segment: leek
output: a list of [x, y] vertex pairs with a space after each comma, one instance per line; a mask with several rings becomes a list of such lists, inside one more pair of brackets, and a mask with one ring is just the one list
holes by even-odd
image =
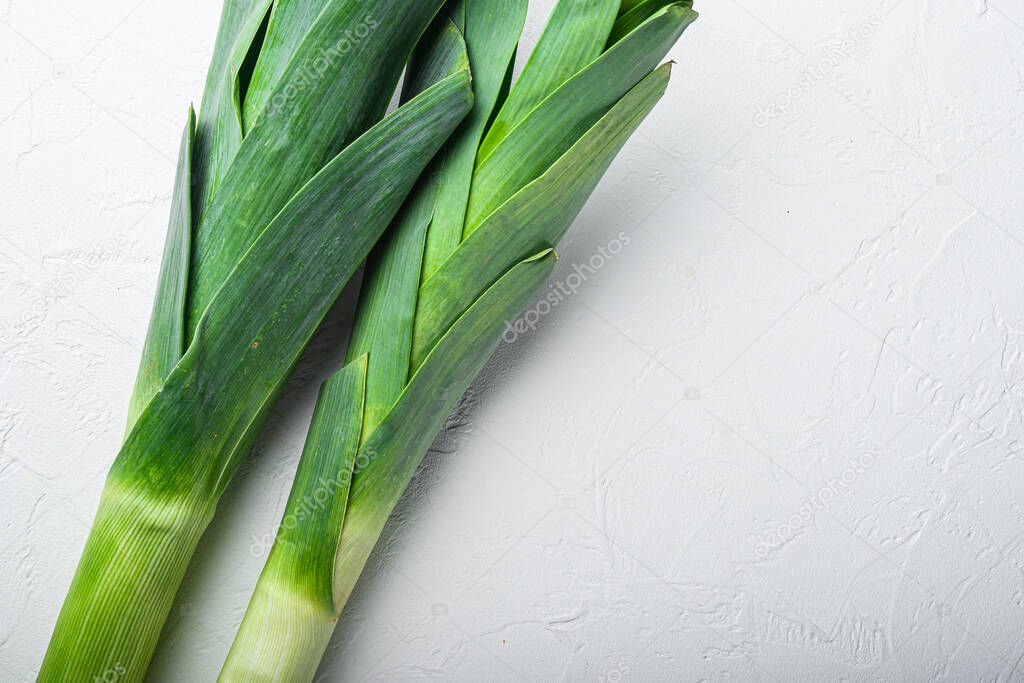
[[[338, 619], [389, 517], [450, 411], [498, 345], [503, 329], [552, 273], [556, 247], [622, 146], [664, 94], [672, 65], [657, 66], [696, 15], [690, 2], [619, 0], [560, 0], [517, 85], [509, 92], [503, 87], [525, 16], [527, 0], [456, 0], [427, 35], [414, 60], [407, 97], [468, 61], [474, 75], [475, 107], [423, 177], [370, 259], [345, 367], [323, 387], [280, 530], [223, 669], [221, 681], [311, 681]], [[294, 524], [311, 499], [324, 502]]]
[[202, 108], [197, 118], [190, 110], [183, 140], [156, 302], [131, 403], [127, 435], [107, 479], [97, 514], [38, 676], [41, 681], [95, 680], [115, 670], [122, 681], [142, 680], [181, 579], [222, 493], [305, 346], [341, 290], [394, 217], [421, 172], [473, 106], [469, 69], [453, 70], [380, 121], [414, 46], [442, 7], [442, 0], [226, 0]]

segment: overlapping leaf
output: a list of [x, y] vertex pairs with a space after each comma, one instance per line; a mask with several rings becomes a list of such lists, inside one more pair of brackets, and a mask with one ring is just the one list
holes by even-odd
[[457, 0], [451, 11], [465, 39], [473, 76], [476, 102], [473, 110], [451, 140], [446, 150], [443, 173], [439, 180], [434, 215], [428, 234], [424, 258], [423, 277], [429, 277], [450, 255], [461, 241], [478, 147], [498, 99], [526, 17], [528, 0]]
[[[367, 434], [374, 429], [405, 387], [408, 377], [417, 292], [421, 278], [427, 232], [437, 212], [435, 208], [439, 186], [444, 184], [450, 156], [443, 150], [419, 182], [399, 217], [373, 252], [368, 264], [357, 318], [348, 352], [349, 363], [367, 353], [370, 357], [364, 428]], [[420, 51], [409, 76], [405, 97], [413, 97], [424, 89], [456, 72], [469, 68], [469, 57], [463, 35], [453, 22], [445, 18], [425, 43], [429, 48]]]
[[447, 416], [499, 344], [505, 322], [525, 306], [536, 291], [549, 277], [556, 259], [552, 250], [546, 249], [514, 267], [480, 297], [451, 328], [423, 363], [383, 422], [364, 441], [358, 457], [366, 466], [358, 470], [354, 478], [336, 561], [334, 577], [334, 602], [339, 613], [346, 602], [383, 527]]
[[[331, 532], [319, 555], [307, 547], [289, 552], [289, 535], [279, 536], [281, 552], [294, 554], [293, 565], [322, 567], [328, 556], [333, 558], [333, 610], [340, 613], [388, 519], [447, 415], [496, 347], [504, 328], [548, 277], [555, 261], [553, 248], [564, 235], [620, 149], [664, 93], [672, 67], [657, 65], [695, 16], [688, 1], [616, 0], [561, 0], [518, 84], [509, 90], [511, 66], [525, 6], [517, 0], [454, 0], [426, 37], [407, 82], [412, 93], [446, 73], [466, 48], [475, 77], [476, 107], [421, 181], [369, 261], [345, 372], [358, 363], [366, 363], [364, 396], [350, 397], [353, 405], [334, 404], [338, 421], [351, 425], [352, 413], [361, 417], [360, 444], [338, 544]], [[290, 581], [264, 575], [249, 608], [262, 630], [238, 634], [227, 669], [237, 673], [236, 663], [260, 660], [260, 648], [275, 635], [294, 644], [270, 648], [303, 653], [283, 669], [277, 667], [280, 657], [265, 666], [279, 678], [308, 680], [331, 635], [321, 616], [305, 618], [280, 595]], [[318, 457], [303, 458], [293, 496], [312, 493], [308, 471], [324, 470]], [[349, 443], [326, 470], [346, 469], [353, 456]], [[312, 527], [319, 528], [337, 512], [329, 507]], [[313, 580], [317, 594], [324, 589], [320, 572]]]
[[214, 194], [235, 157], [242, 141], [237, 109], [238, 72], [242, 62], [237, 54], [246, 55], [252, 49], [257, 30], [267, 12], [271, 0], [225, 0], [213, 56], [207, 76], [202, 105], [199, 109], [193, 165], [193, 181], [194, 185], [193, 208], [197, 218], [210, 196]]
[[545, 98], [601, 54], [619, 6], [619, 0], [568, 0], [557, 4], [545, 29], [516, 84], [515, 88], [498, 113], [479, 149], [479, 158], [484, 158]]
[[494, 210], [525, 185], [536, 177], [560, 156], [613, 105], [638, 82], [655, 68], [696, 15], [693, 10], [674, 4], [658, 13], [547, 97], [488, 154], [482, 155], [474, 177], [466, 223], [466, 235], [470, 234]]
[[353, 47], [346, 48], [346, 31], [365, 19], [368, 6], [360, 0], [330, 0], [310, 27], [275, 86], [273, 95], [246, 135], [217, 192], [209, 200], [195, 232], [188, 324], [193, 334], [200, 317], [237, 262], [270, 221], [308, 180], [346, 145], [383, 113], [412, 49], [426, 26], [437, 12], [444, 0], [380, 0], [373, 4], [374, 12], [383, 19]]
[[395, 213], [427, 162], [469, 110], [472, 100], [469, 75], [463, 70], [434, 85], [352, 143], [302, 189], [261, 234], [231, 274], [200, 321], [194, 340], [162, 389], [145, 410], [112, 470], [112, 477], [144, 477], [151, 492], [165, 486], [170, 491], [193, 490], [199, 478], [206, 477], [209, 492], [219, 491], [236, 464], [219, 457], [248, 434], [265, 401], [279, 389], [324, 315]]
[[441, 270], [423, 284], [419, 293], [412, 356], [412, 368], [418, 365], [449, 326], [474, 299], [518, 257], [545, 244], [557, 244], [585, 203], [621, 147], [663, 95], [670, 73], [670, 66], [666, 65], [653, 73], [636, 86], [542, 176], [522, 189], [469, 236]]
[[192, 210], [192, 166], [196, 120], [194, 111], [190, 108], [179, 151], [179, 161], [175, 179], [169, 225], [152, 313], [134, 390], [129, 404], [128, 425], [129, 431], [145, 407], [163, 384], [165, 378], [177, 364], [184, 352], [186, 333], [184, 322], [185, 306], [187, 298], [191, 242]]

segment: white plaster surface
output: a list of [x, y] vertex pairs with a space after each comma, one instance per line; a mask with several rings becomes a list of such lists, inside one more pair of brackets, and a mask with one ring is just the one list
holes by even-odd
[[[671, 54], [679, 62], [667, 98], [621, 155], [562, 247], [555, 280], [565, 282], [604, 248], [618, 251], [529, 333], [502, 349], [466, 399], [414, 485], [340, 626], [320, 673], [324, 681], [1024, 681], [1024, 431], [1024, 191], [1024, 9], [1018, 0], [889, 0], [813, 2], [706, 0], [700, 20]], [[199, 97], [220, 9], [214, 0], [1, 1], [0, 6], [0, 609], [0, 681], [32, 681], [86, 536], [106, 471], [117, 449], [157, 276], [179, 133], [187, 103]], [[318, 380], [336, 365], [351, 309], [343, 303], [317, 341], [254, 454], [243, 466], [188, 576], [152, 670], [153, 681], [213, 681], [264, 561], [260, 543], [281, 516]], [[533, 45], [552, 0], [535, 1], [524, 45]]]

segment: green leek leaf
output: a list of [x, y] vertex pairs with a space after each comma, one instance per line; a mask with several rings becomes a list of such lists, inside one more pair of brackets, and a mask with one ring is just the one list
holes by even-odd
[[[255, 121], [266, 107], [288, 66], [290, 59], [329, 0], [274, 0], [269, 20], [266, 37], [260, 51], [258, 60], [253, 71], [244, 106], [244, 121]], [[349, 32], [354, 28], [349, 26]]]
[[558, 243], [623, 145], [663, 95], [672, 68], [667, 63], [638, 84], [565, 154], [539, 178], [526, 186], [496, 211], [468, 238], [438, 272], [422, 286], [419, 295], [411, 366], [416, 367], [462, 311], [519, 256], [542, 245]]
[[608, 40], [609, 47], [633, 31], [659, 11], [668, 6], [676, 4], [686, 8], [692, 9], [692, 0], [642, 0], [634, 5], [630, 10], [622, 14], [617, 18]]
[[215, 193], [241, 145], [242, 138], [235, 98], [237, 64], [235, 55], [238, 50], [248, 53], [252, 45], [256, 30], [249, 30], [255, 15], [261, 21], [265, 15], [270, 0], [225, 0], [212, 60], [207, 76], [202, 103], [198, 115], [193, 168], [193, 224], [197, 223], [202, 209], [210, 196]]
[[194, 110], [190, 107], [187, 121], [180, 145], [179, 160], [174, 186], [169, 224], [153, 309], [134, 390], [129, 405], [128, 432], [145, 407], [160, 388], [167, 376], [180, 360], [185, 349], [185, 308], [188, 284], [192, 225], [192, 205], [191, 188], [196, 119]]
[[[416, 311], [416, 294], [420, 282], [427, 231], [434, 216], [438, 179], [443, 175], [447, 158], [443, 151], [419, 182], [395, 223], [374, 250], [367, 267], [357, 320], [348, 351], [350, 363], [363, 354], [369, 354], [369, 380], [366, 401], [364, 429], [369, 434], [389, 410], [407, 383], [412, 342], [413, 319]], [[409, 97], [456, 72], [469, 69], [469, 57], [461, 31], [446, 18], [437, 32], [425, 43], [430, 48], [421, 52], [412, 67], [405, 96]]]
[[526, 19], [528, 0], [503, 0], [499, 2], [478, 0], [458, 0], [453, 10], [462, 23], [474, 81], [475, 107], [448, 144], [443, 174], [440, 179], [434, 217], [428, 233], [423, 272], [425, 278], [430, 276], [456, 248], [461, 241], [478, 147], [500, 93]]
[[251, 81], [256, 62], [265, 48], [265, 37], [266, 26], [273, 8], [273, 0], [260, 0], [246, 19], [230, 59], [230, 69], [232, 81], [232, 100], [238, 129], [243, 139], [246, 131], [243, 99], [247, 99], [251, 89]]
[[486, 156], [481, 159], [475, 175], [466, 222], [468, 236], [495, 209], [502, 204], [516, 191], [535, 178], [560, 156], [616, 102], [660, 62], [682, 33], [696, 18], [696, 13], [687, 8], [673, 5], [665, 9], [610, 49], [589, 66], [568, 81], [539, 105]]
[[334, 587], [335, 610], [340, 614], [368, 557], [393, 509], [448, 415], [499, 344], [506, 322], [519, 312], [551, 274], [556, 260], [553, 250], [546, 249], [514, 267], [480, 297], [450, 329], [412, 378], [393, 409], [372, 434], [365, 435], [358, 460], [365, 465], [358, 468], [354, 479], [335, 566]]
[[206, 495], [219, 494], [235, 464], [235, 458], [224, 461], [222, 454], [248, 433], [263, 402], [285, 382], [288, 370], [298, 358], [337, 296], [393, 217], [424, 166], [467, 112], [472, 102], [468, 72], [456, 72], [417, 97], [352, 143], [305, 186], [267, 227], [232, 272], [198, 324], [196, 337], [129, 437], [110, 475], [114, 481], [144, 477], [150, 491], [176, 496], [201, 486]]
[[236, 263], [293, 195], [350, 141], [383, 113], [411, 51], [425, 27], [433, 18], [444, 0], [379, 0], [373, 4], [379, 16], [393, 19], [376, 22], [354, 50], [346, 47], [346, 31], [365, 18], [366, 4], [358, 0], [331, 0], [313, 23], [281, 77], [268, 106], [253, 123], [219, 189], [205, 209], [195, 232], [188, 324], [193, 333], [201, 315]]
[[484, 158], [544, 99], [601, 54], [616, 16], [619, 4], [618, 0], [560, 0], [516, 84], [515, 90], [502, 107], [479, 150], [480, 157]]

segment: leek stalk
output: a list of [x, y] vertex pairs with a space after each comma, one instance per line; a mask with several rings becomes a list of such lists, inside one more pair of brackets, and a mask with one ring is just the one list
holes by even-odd
[[[416, 53], [408, 97], [467, 59], [474, 75], [475, 108], [428, 170], [370, 258], [346, 365], [324, 386], [278, 536], [223, 669], [220, 681], [311, 681], [333, 629], [391, 513], [452, 408], [498, 345], [505, 326], [527, 303], [553, 270], [556, 247], [622, 146], [659, 101], [668, 83], [671, 65], [657, 66], [696, 16], [689, 1], [613, 0], [560, 0], [517, 85], [507, 92], [503, 88], [526, 12], [526, 0], [458, 0], [451, 3]], [[284, 530], [299, 502], [318, 498], [326, 488], [331, 496], [296, 530]], [[347, 387], [344, 398], [331, 389], [340, 383]], [[287, 654], [273, 643], [289, 643]], [[297, 608], [295, 595], [307, 596]]]

